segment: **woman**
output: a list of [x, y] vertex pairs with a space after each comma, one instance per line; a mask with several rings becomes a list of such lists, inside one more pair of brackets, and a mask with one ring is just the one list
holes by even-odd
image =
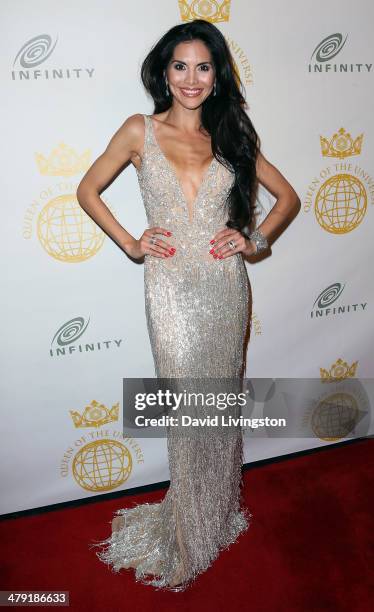
[[[250, 320], [249, 311], [250, 287], [243, 257], [266, 249], [274, 236], [300, 209], [300, 199], [286, 179], [260, 152], [258, 135], [244, 110], [246, 106], [234, 70], [232, 57], [222, 34], [215, 26], [202, 19], [172, 27], [152, 49], [143, 63], [141, 73], [143, 84], [154, 100], [154, 115], [131, 115], [113, 136], [107, 148], [83, 177], [77, 192], [79, 203], [131, 258], [144, 259], [145, 301], [147, 321], [157, 378], [181, 380], [194, 391], [198, 380], [226, 379], [241, 380], [244, 367], [244, 345]], [[206, 436], [184, 435], [167, 427], [170, 486], [162, 502], [118, 510], [112, 524], [112, 535], [97, 544], [105, 547], [97, 556], [117, 570], [134, 567], [136, 579], [159, 588], [182, 591], [216, 559], [220, 551], [233, 543], [248, 526], [252, 514], [240, 505], [241, 497], [242, 437], [240, 427], [227, 436], [222, 427]], [[135, 166], [149, 225], [138, 240], [129, 234], [112, 215], [98, 195], [129, 160]], [[248, 234], [256, 199], [258, 180], [278, 199], [259, 229]]]

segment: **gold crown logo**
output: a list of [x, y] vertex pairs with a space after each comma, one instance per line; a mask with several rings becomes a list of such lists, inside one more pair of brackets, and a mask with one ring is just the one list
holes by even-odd
[[354, 362], [350, 367], [348, 363], [339, 358], [331, 367], [329, 371], [323, 368], [320, 368], [320, 376], [322, 382], [335, 382], [344, 380], [349, 378], [353, 378], [356, 374], [357, 367], [358, 361]]
[[98, 401], [93, 400], [90, 405], [86, 406], [81, 416], [80, 412], [69, 410], [76, 428], [85, 427], [99, 427], [107, 423], [118, 421], [119, 407], [119, 402], [113, 406], [110, 410], [104, 405], [97, 402]]
[[231, 0], [178, 0], [179, 7], [182, 21], [191, 21], [195, 19], [203, 19], [212, 23], [223, 22], [229, 21]]
[[363, 137], [363, 134], [359, 135], [354, 141], [350, 134], [346, 132], [344, 128], [340, 128], [338, 132], [333, 134], [332, 138], [329, 140], [320, 135], [321, 152], [324, 157], [333, 157], [341, 159], [347, 157], [358, 155], [361, 153], [361, 149]]
[[58, 147], [52, 150], [51, 154], [48, 159], [39, 153], [35, 153], [36, 160], [39, 170], [42, 175], [55, 176], [64, 176], [66, 177], [75, 175], [88, 169], [90, 165], [90, 151], [86, 150], [80, 157], [74, 150], [74, 149], [63, 143], [59, 143]]

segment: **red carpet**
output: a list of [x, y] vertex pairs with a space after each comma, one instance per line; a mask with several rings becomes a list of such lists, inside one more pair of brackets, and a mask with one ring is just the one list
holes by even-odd
[[370, 583], [373, 571], [373, 439], [367, 439], [263, 464], [254, 464], [244, 472], [244, 494], [247, 505], [254, 516], [251, 527], [186, 591], [181, 593], [155, 591], [152, 587], [135, 583], [132, 570], [124, 570], [115, 576], [96, 556], [95, 549], [88, 549], [88, 541], [109, 536], [112, 514], [115, 509], [137, 502], [162, 500], [166, 489], [34, 514], [1, 520], [1, 589], [48, 590], [70, 590], [70, 609], [75, 611], [148, 612], [155, 607], [158, 612], [174, 609], [185, 610], [273, 612], [299, 612], [332, 611], [366, 612], [373, 609], [374, 591]]

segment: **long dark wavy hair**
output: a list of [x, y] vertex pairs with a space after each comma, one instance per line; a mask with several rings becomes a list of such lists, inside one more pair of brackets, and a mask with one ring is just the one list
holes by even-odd
[[241, 231], [251, 224], [254, 212], [257, 188], [256, 165], [257, 154], [260, 148], [260, 139], [250, 119], [244, 109], [248, 107], [242, 94], [243, 85], [235, 70], [231, 53], [223, 35], [218, 28], [209, 22], [201, 19], [177, 25], [168, 30], [152, 48], [144, 60], [141, 69], [141, 79], [146, 90], [154, 100], [154, 114], [162, 113], [172, 107], [172, 93], [166, 94], [164, 74], [173, 54], [174, 49], [179, 43], [198, 39], [202, 41], [210, 51], [216, 74], [216, 95], [210, 94], [202, 104], [201, 120], [202, 125], [211, 137], [212, 152], [215, 158], [230, 170], [235, 172], [235, 180], [226, 200], [228, 215], [227, 227]]

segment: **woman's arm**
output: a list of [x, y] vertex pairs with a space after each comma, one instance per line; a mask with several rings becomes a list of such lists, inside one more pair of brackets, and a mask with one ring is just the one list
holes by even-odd
[[[258, 181], [277, 199], [274, 205], [262, 223], [256, 228], [265, 238], [269, 246], [284, 230], [287, 226], [299, 212], [301, 207], [301, 203], [297, 194], [290, 184], [277, 168], [273, 166], [259, 151], [256, 163], [256, 176]], [[211, 242], [214, 245], [209, 252], [216, 258], [222, 259], [236, 254], [241, 251], [245, 257], [249, 257], [257, 252], [257, 247], [256, 243], [245, 235], [245, 233], [231, 228], [226, 228], [216, 233]], [[236, 246], [234, 249], [229, 247], [231, 240]], [[265, 246], [260, 243], [261, 249]], [[251, 237], [255, 240], [255, 235]]]
[[85, 211], [125, 252], [131, 254], [132, 248], [136, 241], [134, 237], [125, 230], [112, 214], [99, 195], [118, 175], [123, 168], [128, 165], [132, 157], [138, 154], [143, 141], [144, 133], [144, 119], [140, 113], [127, 118], [111, 139], [106, 149], [90, 167], [80, 182], [76, 193], [79, 204]]
[[[273, 196], [277, 198], [276, 202], [264, 220], [257, 228], [265, 237], [270, 245], [284, 230], [297, 215], [300, 210], [301, 204], [299, 197], [291, 185], [276, 167], [269, 162], [260, 152], [257, 157], [256, 168], [256, 172], [258, 180]], [[256, 249], [255, 245], [249, 240], [249, 247], [243, 252], [246, 256], [254, 253]]]

